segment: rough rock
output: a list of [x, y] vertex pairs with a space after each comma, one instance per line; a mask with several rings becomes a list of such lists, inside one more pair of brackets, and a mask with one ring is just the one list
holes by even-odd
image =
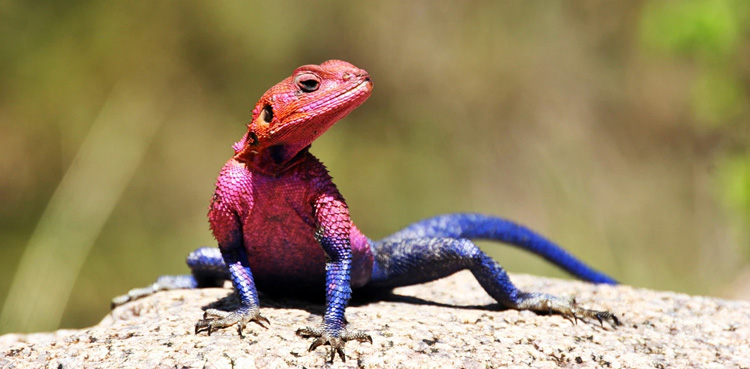
[[369, 330], [374, 343], [349, 342], [346, 346], [347, 362], [328, 363], [327, 346], [308, 353], [310, 341], [294, 335], [297, 327], [319, 324], [323, 304], [262, 295], [262, 312], [272, 323], [267, 329], [251, 323], [245, 330], [245, 338], [241, 339], [234, 328], [217, 331], [210, 336], [194, 333], [194, 324], [207, 306], [230, 308], [237, 303], [229, 288], [161, 292], [117, 308], [98, 325], [87, 329], [30, 334], [10, 334], [0, 337], [0, 368], [105, 368], [114, 367], [151, 368], [281, 368], [289, 367], [382, 368], [495, 368], [499, 367], [536, 368], [750, 368], [750, 303], [620, 286], [596, 286], [586, 283], [513, 275], [514, 280], [522, 289], [574, 296], [582, 306], [613, 311], [624, 324], [617, 329], [600, 326], [598, 322], [574, 323], [560, 316], [501, 309], [481, 288], [467, 271], [424, 285], [397, 289], [386, 301], [356, 301], [346, 310], [351, 329]]

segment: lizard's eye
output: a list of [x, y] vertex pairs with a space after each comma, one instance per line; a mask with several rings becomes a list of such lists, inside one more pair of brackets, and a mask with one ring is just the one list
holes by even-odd
[[316, 91], [320, 85], [320, 80], [318, 76], [314, 74], [310, 73], [299, 74], [295, 79], [295, 82], [300, 89], [302, 91], [307, 93]]

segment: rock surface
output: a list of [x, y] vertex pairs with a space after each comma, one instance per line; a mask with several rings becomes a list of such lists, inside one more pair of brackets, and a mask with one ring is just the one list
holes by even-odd
[[327, 363], [327, 346], [307, 353], [310, 340], [295, 336], [295, 329], [305, 325], [318, 325], [323, 308], [322, 304], [261, 295], [262, 312], [273, 324], [267, 329], [251, 323], [245, 330], [245, 338], [241, 339], [234, 328], [214, 332], [211, 336], [193, 334], [194, 324], [208, 305], [231, 308], [236, 302], [229, 288], [162, 292], [117, 308], [98, 325], [87, 329], [30, 334], [11, 334], [0, 337], [0, 368], [42, 367], [47, 368], [283, 368], [287, 367], [386, 368], [494, 368], [498, 367], [539, 368], [750, 368], [750, 302], [733, 301], [633, 288], [628, 286], [604, 286], [519, 275], [511, 276], [522, 289], [575, 296], [582, 306], [613, 311], [624, 324], [617, 329], [603, 328], [596, 322], [574, 324], [560, 316], [539, 315], [528, 311], [501, 310], [466, 271], [451, 277], [424, 285], [397, 289], [387, 301], [354, 302], [346, 311], [351, 328], [368, 330], [375, 343], [349, 342], [346, 347], [347, 362]]

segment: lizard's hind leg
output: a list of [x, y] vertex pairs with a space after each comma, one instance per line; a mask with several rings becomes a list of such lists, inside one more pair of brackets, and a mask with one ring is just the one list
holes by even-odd
[[191, 270], [192, 274], [184, 275], [167, 275], [159, 277], [156, 282], [146, 287], [133, 289], [126, 294], [114, 298], [111, 304], [113, 308], [134, 300], [150, 295], [162, 290], [187, 289], [221, 286], [225, 280], [229, 279], [229, 272], [218, 248], [205, 247], [201, 247], [190, 253], [187, 258], [186, 262]]
[[567, 299], [548, 294], [522, 291], [515, 286], [502, 266], [483, 252], [470, 239], [456, 238], [417, 238], [373, 243], [374, 263], [372, 278], [367, 286], [389, 288], [422, 283], [442, 278], [464, 269], [469, 269], [487, 293], [505, 307], [516, 309], [558, 313], [575, 320], [582, 318], [593, 318], [601, 322], [606, 319], [613, 327], [620, 323], [611, 312], [591, 310], [579, 307], [573, 299]]

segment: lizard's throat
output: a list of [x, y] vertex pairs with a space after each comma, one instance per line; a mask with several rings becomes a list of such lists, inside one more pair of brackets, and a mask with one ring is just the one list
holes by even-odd
[[276, 176], [300, 163], [309, 150], [310, 144], [300, 150], [295, 150], [286, 145], [275, 145], [259, 150], [249, 146], [235, 155], [236, 159], [245, 163], [256, 170], [265, 174]]

